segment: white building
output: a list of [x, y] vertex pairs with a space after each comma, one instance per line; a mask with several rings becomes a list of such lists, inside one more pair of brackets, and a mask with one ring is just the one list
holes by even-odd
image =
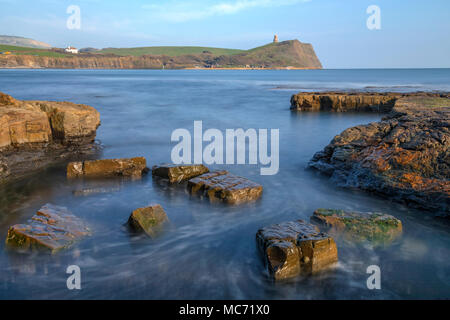
[[65, 52], [76, 54], [78, 54], [78, 49], [75, 48], [75, 47], [67, 46], [69, 47], [65, 48]]

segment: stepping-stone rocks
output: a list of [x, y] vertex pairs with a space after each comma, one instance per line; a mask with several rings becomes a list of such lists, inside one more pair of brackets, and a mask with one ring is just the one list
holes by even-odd
[[326, 228], [332, 233], [337, 233], [342, 234], [351, 240], [359, 242], [367, 240], [375, 244], [388, 244], [397, 238], [402, 234], [402, 224], [400, 220], [390, 215], [381, 213], [363, 212], [353, 212], [341, 210], [329, 209], [317, 209], [311, 218], [311, 222], [316, 223]]
[[67, 208], [50, 204], [46, 204], [33, 216], [28, 224], [18, 224], [10, 227], [7, 234], [6, 243], [7, 247], [19, 249], [24, 251], [33, 250], [55, 253], [63, 249], [70, 247], [73, 243], [90, 234], [88, 227], [78, 218], [71, 213]]
[[163, 178], [168, 179], [170, 183], [178, 183], [209, 172], [209, 170], [206, 166], [202, 165], [187, 165], [165, 164], [157, 165], [153, 166], [152, 171], [152, 175]]
[[230, 204], [239, 204], [256, 200], [261, 196], [263, 190], [262, 186], [245, 178], [233, 175], [225, 171], [217, 171], [213, 172], [210, 172], [189, 180], [187, 188], [192, 195], [199, 195], [208, 197], [211, 202], [215, 202], [219, 201]]
[[269, 226], [259, 230], [256, 235], [257, 243], [264, 257], [266, 265], [271, 276], [276, 280], [283, 280], [303, 275], [310, 275], [328, 268], [338, 261], [337, 247], [335, 241], [328, 235], [319, 231], [317, 227], [301, 220], [286, 222]]
[[167, 216], [161, 205], [157, 204], [146, 207], [134, 210], [130, 216], [128, 221], [128, 225], [136, 232], [143, 232], [149, 236], [149, 237], [154, 238], [158, 235], [165, 224], [169, 221]]
[[78, 162], [70, 162], [67, 167], [67, 178], [86, 177], [113, 177], [117, 176], [139, 178], [144, 174], [148, 172], [148, 169], [146, 165], [146, 159], [143, 157], [137, 157], [133, 158], [109, 159]]

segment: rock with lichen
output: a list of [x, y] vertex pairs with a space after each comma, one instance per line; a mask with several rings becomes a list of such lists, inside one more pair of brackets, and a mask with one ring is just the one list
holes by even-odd
[[229, 204], [240, 204], [257, 200], [262, 194], [263, 189], [261, 185], [245, 178], [233, 175], [224, 170], [225, 171], [218, 171], [210, 172], [189, 180], [187, 188], [192, 195], [198, 195], [206, 197], [212, 202], [223, 202]]
[[179, 183], [209, 172], [209, 169], [205, 166], [200, 164], [200, 165], [195, 164], [189, 165], [165, 164], [157, 165], [153, 166], [152, 171], [152, 175], [155, 176], [166, 179], [168, 179], [170, 183]]
[[391, 215], [373, 212], [359, 212], [329, 209], [317, 209], [311, 218], [312, 222], [324, 227], [332, 234], [341, 234], [350, 240], [359, 242], [364, 241], [368, 241], [376, 245], [384, 245], [389, 244], [396, 239], [402, 234], [402, 224], [400, 220]]
[[152, 238], [156, 237], [160, 232], [165, 224], [168, 222], [168, 217], [163, 209], [160, 204], [157, 204], [146, 207], [137, 209], [133, 211], [129, 218], [128, 223], [133, 230], [137, 232], [143, 232]]
[[139, 178], [144, 174], [148, 172], [148, 169], [146, 165], [146, 159], [143, 157], [137, 157], [133, 158], [110, 159], [94, 160], [88, 160], [80, 162], [70, 162], [67, 166], [67, 178], [87, 177], [89, 178], [110, 177], [126, 177]]
[[447, 94], [412, 94], [398, 96], [390, 112], [381, 121], [353, 127], [345, 130], [334, 138], [323, 150], [315, 154], [309, 164], [310, 167], [330, 176], [337, 185], [361, 189], [383, 195], [411, 206], [428, 209], [437, 214], [450, 215], [450, 100]]
[[67, 208], [50, 204], [46, 204], [32, 217], [28, 224], [18, 224], [10, 227], [7, 234], [6, 243], [8, 248], [20, 249], [22, 251], [44, 251], [52, 254], [69, 247], [77, 241], [90, 234], [90, 230], [82, 220], [72, 214]]

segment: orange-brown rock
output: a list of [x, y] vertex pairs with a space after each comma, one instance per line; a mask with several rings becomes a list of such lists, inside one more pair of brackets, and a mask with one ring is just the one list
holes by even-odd
[[188, 189], [190, 193], [207, 197], [212, 202], [221, 201], [230, 204], [238, 204], [253, 201], [259, 198], [262, 194], [263, 189], [261, 185], [244, 178], [230, 174], [226, 171], [215, 171], [201, 175], [188, 181]]
[[412, 206], [428, 209], [437, 214], [449, 215], [450, 208], [450, 100], [447, 94], [418, 94], [404, 95], [396, 100], [391, 112], [380, 121], [365, 125], [361, 125], [347, 129], [335, 137], [324, 150], [315, 154], [309, 166], [331, 176], [333, 180], [339, 185], [347, 187], [355, 187], [380, 194]]
[[97, 128], [100, 124], [100, 117], [98, 112], [90, 106], [75, 104], [68, 102], [24, 101], [17, 100], [0, 92], [0, 149], [3, 157], [2, 161], [9, 170], [0, 170], [0, 181], [4, 181], [7, 177], [17, 178], [68, 156], [92, 152]]
[[310, 275], [331, 267], [338, 261], [337, 247], [333, 239], [326, 234], [319, 231], [317, 227], [302, 220], [298, 220], [269, 226], [259, 230], [256, 235], [258, 245], [262, 253], [270, 275], [276, 280], [280, 280], [292, 278], [301, 275]]
[[130, 216], [128, 222], [129, 226], [136, 232], [145, 232], [149, 237], [154, 238], [159, 234], [163, 227], [168, 221], [168, 217], [160, 204], [155, 204], [150, 206], [134, 210]]
[[28, 224], [21, 224], [15, 225], [9, 228], [6, 240], [6, 245], [10, 248], [16, 248], [24, 251], [35, 250], [44, 251], [54, 253], [66, 248], [70, 247], [73, 243], [90, 234], [88, 227], [83, 222], [64, 207], [62, 207], [50, 204], [46, 204], [33, 216]]
[[146, 165], [146, 159], [143, 157], [136, 157], [134, 158], [111, 159], [95, 160], [90, 160], [79, 162], [70, 162], [67, 166], [67, 178], [86, 177], [113, 177], [117, 176], [138, 178], [149, 171]]
[[202, 165], [186, 165], [166, 164], [161, 165], [157, 165], [153, 166], [152, 171], [152, 175], [166, 179], [168, 179], [170, 183], [178, 183], [192, 178], [203, 174], [209, 172], [209, 170], [206, 166]]

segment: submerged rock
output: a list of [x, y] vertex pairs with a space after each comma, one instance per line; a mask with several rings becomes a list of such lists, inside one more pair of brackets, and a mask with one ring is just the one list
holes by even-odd
[[143, 157], [138, 157], [134, 158], [112, 159], [97, 160], [78, 162], [72, 162], [67, 165], [67, 178], [86, 177], [111, 177], [118, 176], [138, 178], [149, 171], [146, 165], [146, 159]]
[[71, 213], [67, 208], [50, 204], [46, 204], [33, 216], [28, 224], [18, 224], [9, 228], [6, 240], [6, 245], [11, 248], [15, 248], [23, 250], [33, 250], [46, 251], [51, 253], [55, 253], [62, 249], [70, 247], [73, 243], [90, 234], [88, 227], [78, 218]]
[[3, 159], [9, 170], [0, 170], [0, 182], [10, 178], [18, 178], [67, 157], [95, 152], [94, 142], [97, 128], [100, 124], [100, 115], [95, 109], [89, 106], [67, 102], [27, 101], [20, 101], [0, 92], [0, 149]]
[[309, 275], [328, 268], [338, 261], [337, 248], [333, 239], [326, 234], [319, 231], [317, 227], [302, 220], [298, 220], [269, 226], [259, 230], [256, 235], [258, 245], [265, 258], [265, 262], [272, 277], [276, 280], [288, 279], [302, 275]]
[[230, 174], [226, 171], [216, 171], [201, 175], [188, 181], [188, 190], [193, 196], [194, 194], [205, 196], [209, 198], [211, 202], [220, 201], [230, 204], [237, 204], [257, 200], [262, 194], [263, 189], [261, 185], [244, 178]]
[[170, 183], [178, 183], [192, 178], [203, 174], [209, 172], [209, 170], [206, 166], [202, 165], [184, 165], [166, 164], [161, 165], [157, 165], [153, 166], [152, 171], [152, 175], [167, 179], [168, 179]]
[[309, 166], [331, 176], [334, 182], [341, 186], [348, 187], [354, 187], [378, 193], [411, 206], [423, 208], [448, 216], [450, 211], [450, 100], [447, 95], [427, 94], [417, 94], [397, 99], [391, 112], [379, 122], [361, 125], [347, 129], [335, 137], [324, 150], [316, 153], [310, 162]]
[[133, 230], [137, 232], [145, 232], [149, 237], [154, 238], [161, 230], [164, 224], [168, 222], [168, 217], [163, 209], [160, 204], [157, 204], [146, 207], [137, 209], [133, 211], [129, 218], [128, 223]]
[[319, 224], [329, 229], [330, 232], [335, 233], [342, 233], [352, 240], [359, 241], [367, 240], [375, 244], [388, 244], [397, 238], [402, 234], [402, 225], [401, 221], [390, 215], [381, 213], [375, 213], [351, 212], [342, 210], [326, 209], [317, 209], [311, 218], [311, 221]]

